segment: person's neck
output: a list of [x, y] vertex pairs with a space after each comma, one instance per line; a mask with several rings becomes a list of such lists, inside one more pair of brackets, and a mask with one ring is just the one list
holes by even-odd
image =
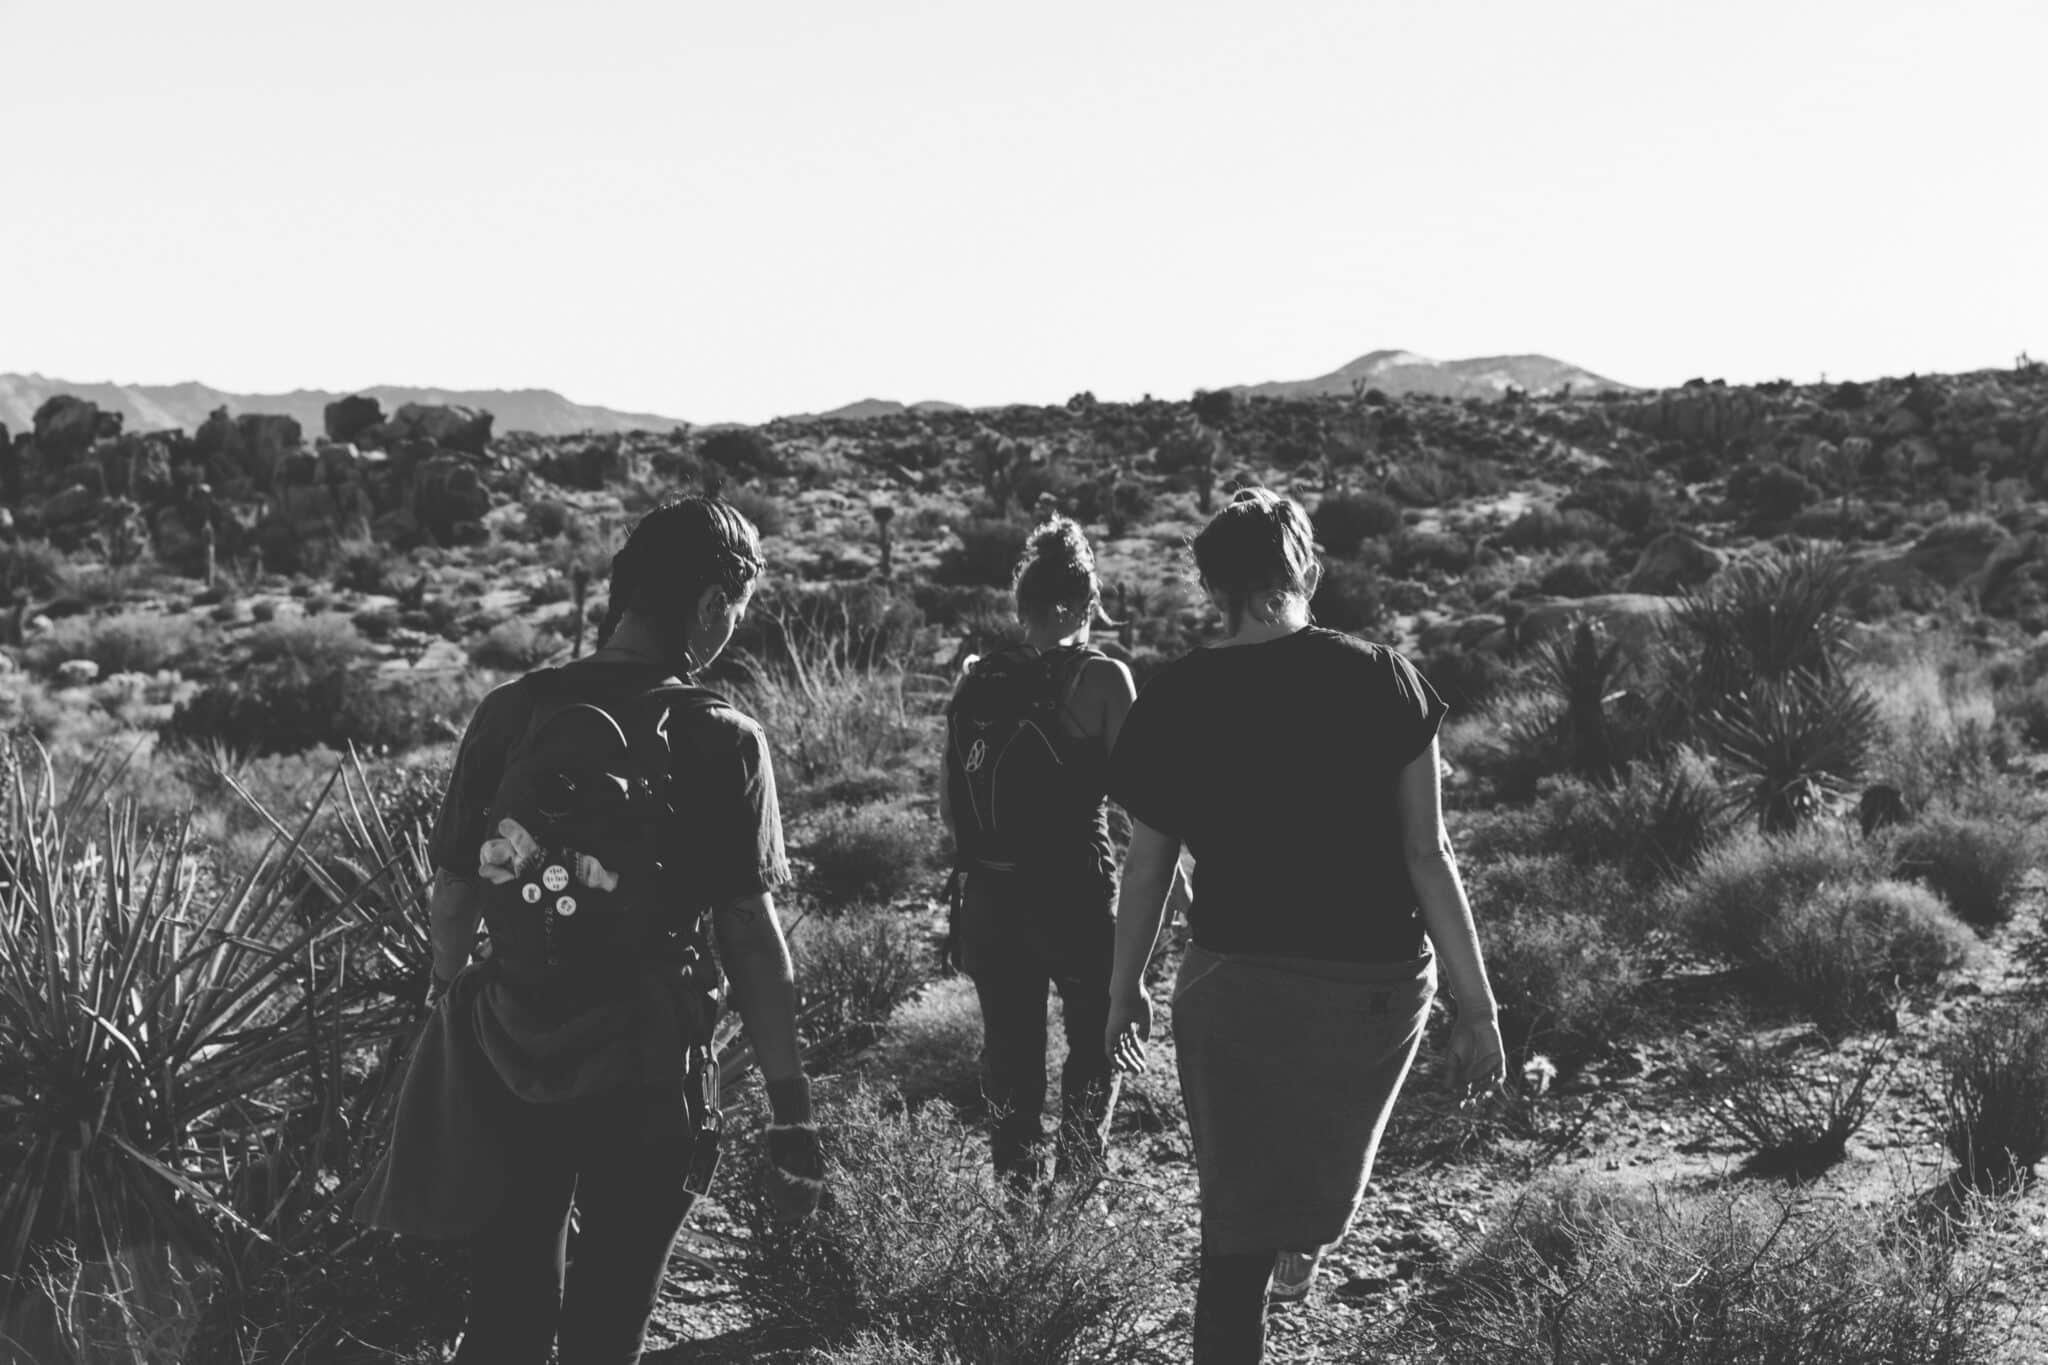
[[658, 633], [630, 614], [620, 622], [598, 654], [620, 659], [630, 659], [681, 674], [686, 671], [668, 656]]
[[1042, 652], [1047, 650], [1086, 642], [1089, 632], [1086, 626], [1064, 634], [1059, 633], [1057, 626], [1027, 626], [1025, 628], [1025, 643]]
[[1305, 611], [1299, 614], [1290, 612], [1270, 622], [1260, 621], [1248, 615], [1241, 621], [1237, 629], [1218, 643], [1223, 646], [1234, 646], [1258, 644], [1290, 636], [1308, 627], [1310, 623]]

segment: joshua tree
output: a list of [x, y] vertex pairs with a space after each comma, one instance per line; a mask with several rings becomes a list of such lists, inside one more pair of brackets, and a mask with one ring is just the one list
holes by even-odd
[[878, 529], [879, 543], [879, 575], [886, 579], [892, 575], [892, 544], [890, 528], [894, 515], [894, 509], [890, 504], [877, 503], [870, 508]]

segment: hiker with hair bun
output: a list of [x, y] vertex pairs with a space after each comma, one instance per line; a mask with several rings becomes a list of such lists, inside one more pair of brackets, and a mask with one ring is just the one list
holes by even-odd
[[[772, 1106], [765, 1176], [768, 1198], [793, 1218], [814, 1210], [823, 1191], [823, 1164], [799, 1053], [792, 966], [771, 893], [789, 875], [768, 748], [758, 723], [692, 679], [727, 646], [764, 566], [756, 530], [732, 507], [699, 497], [659, 505], [639, 522], [612, 563], [609, 609], [592, 656], [528, 674], [489, 693], [467, 725], [431, 842], [432, 1012], [410, 1059], [388, 1150], [356, 1211], [363, 1222], [468, 1244], [471, 1294], [457, 1365], [542, 1365], [558, 1347], [562, 1365], [629, 1365], [637, 1360], [675, 1238], [717, 1161], [720, 1119], [712, 1033], [728, 977]], [[488, 926], [488, 956], [471, 961], [479, 918]]]
[[1116, 862], [1104, 804], [1109, 756], [1135, 692], [1128, 669], [1087, 644], [1100, 598], [1092, 551], [1075, 522], [1055, 515], [1034, 530], [1012, 580], [1023, 642], [970, 661], [949, 706], [941, 808], [955, 841], [957, 858], [950, 955], [975, 984], [984, 1027], [983, 1079], [992, 1114], [993, 1166], [1013, 1195], [1026, 1193], [1042, 1176], [1042, 1108], [1047, 1076], [1048, 987], [1058, 989], [1068, 1044], [1053, 1173], [1056, 1179], [1097, 1169], [1105, 1152], [1113, 1073], [1099, 1042], [1107, 1018]]
[[1173, 1036], [1197, 1165], [1202, 1244], [1193, 1341], [1196, 1365], [1238, 1365], [1263, 1359], [1267, 1298], [1306, 1294], [1323, 1250], [1343, 1237], [1357, 1211], [1386, 1120], [1418, 1047], [1441, 963], [1458, 1005], [1449, 1045], [1449, 1078], [1468, 1098], [1498, 1085], [1505, 1071], [1494, 1001], [1440, 808], [1437, 730], [1446, 707], [1416, 669], [1395, 650], [1313, 625], [1309, 605], [1321, 573], [1308, 516], [1296, 502], [1254, 487], [1238, 492], [1194, 540], [1195, 566], [1228, 634], [1161, 670], [1130, 710], [1113, 759], [1109, 791], [1134, 820], [1121, 883], [1106, 1047], [1120, 1069], [1142, 1069], [1154, 1011], [1143, 980], [1183, 848], [1194, 856], [1189, 944], [1173, 992]]

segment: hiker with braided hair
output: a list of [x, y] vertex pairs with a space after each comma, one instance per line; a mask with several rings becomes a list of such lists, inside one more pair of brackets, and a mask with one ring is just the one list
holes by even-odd
[[[433, 950], [433, 1009], [409, 1064], [388, 1149], [356, 1213], [374, 1225], [468, 1244], [471, 1294], [457, 1365], [543, 1365], [558, 1348], [561, 1365], [629, 1365], [636, 1361], [674, 1242], [717, 1157], [720, 1122], [712, 1031], [728, 982], [766, 1084], [773, 1120], [767, 1132], [766, 1193], [787, 1216], [807, 1216], [823, 1193], [823, 1164], [799, 1052], [791, 961], [772, 897], [788, 874], [770, 753], [759, 725], [693, 678], [727, 646], [763, 567], [756, 529], [727, 504], [685, 497], [655, 508], [638, 523], [612, 564], [609, 608], [593, 655], [504, 684], [486, 697], [465, 732], [429, 849], [436, 869], [428, 914]], [[487, 923], [488, 955], [471, 960], [479, 918]]]
[[1135, 693], [1129, 669], [1086, 643], [1101, 599], [1092, 553], [1077, 523], [1056, 515], [1035, 529], [1013, 576], [1022, 643], [971, 661], [949, 706], [941, 810], [957, 846], [952, 958], [975, 984], [984, 1028], [984, 1088], [990, 1104], [993, 1164], [1013, 1195], [1028, 1193], [1041, 1176], [1049, 987], [1058, 990], [1069, 1047], [1061, 1082], [1062, 1114], [1054, 1146], [1055, 1179], [1098, 1169], [1106, 1147], [1113, 1077], [1099, 1042], [1107, 1016], [1116, 864], [1105, 805], [1109, 754]]
[[1226, 626], [1226, 637], [1165, 667], [1131, 708], [1113, 758], [1109, 791], [1133, 817], [1133, 837], [1123, 866], [1106, 1047], [1122, 1069], [1143, 1069], [1154, 1014], [1144, 981], [1183, 848], [1195, 858], [1187, 947], [1173, 992], [1173, 1034], [1200, 1186], [1201, 1257], [1193, 1336], [1195, 1365], [1252, 1365], [1263, 1358], [1267, 1298], [1306, 1295], [1323, 1250], [1343, 1237], [1360, 1205], [1383, 1128], [1417, 1051], [1441, 963], [1458, 1006], [1449, 1041], [1448, 1078], [1468, 1098], [1497, 1086], [1505, 1071], [1495, 1003], [1440, 808], [1437, 729], [1447, 708], [1412, 664], [1395, 650], [1313, 625], [1310, 606], [1321, 572], [1306, 511], [1263, 488], [1246, 488], [1215, 516], [1193, 542], [1199, 578]]

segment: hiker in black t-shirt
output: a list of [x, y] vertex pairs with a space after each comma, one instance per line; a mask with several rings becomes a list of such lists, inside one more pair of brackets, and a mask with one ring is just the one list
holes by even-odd
[[992, 1113], [992, 1155], [997, 1172], [1019, 1193], [1040, 1176], [1049, 983], [1059, 991], [1069, 1051], [1062, 1074], [1062, 1115], [1055, 1146], [1055, 1177], [1099, 1163], [1106, 1143], [1112, 1071], [1099, 1043], [1107, 1016], [1116, 867], [1105, 802], [1108, 758], [1135, 691], [1127, 668], [1086, 645], [1100, 596], [1091, 552], [1075, 522], [1056, 516], [1035, 530], [1014, 578], [1016, 607], [1025, 642], [971, 663], [950, 705], [941, 810], [955, 838], [961, 879], [954, 924], [955, 959], [976, 985], [984, 1026], [984, 1085]]
[[1449, 1071], [1468, 1096], [1499, 1083], [1505, 1069], [1493, 998], [1440, 810], [1436, 732], [1445, 706], [1398, 652], [1310, 624], [1308, 604], [1320, 575], [1308, 519], [1298, 504], [1259, 488], [1241, 490], [1194, 541], [1196, 565], [1229, 635], [1160, 671], [1130, 711], [1113, 758], [1110, 791], [1135, 822], [1120, 894], [1106, 1046], [1121, 1069], [1142, 1069], [1153, 1010], [1142, 983], [1182, 848], [1194, 856], [1189, 946], [1173, 994], [1173, 1033], [1198, 1169], [1203, 1244], [1193, 1347], [1197, 1365], [1235, 1365], [1262, 1360], [1266, 1296], [1306, 1293], [1322, 1250], [1342, 1237], [1359, 1205], [1382, 1129], [1420, 1041], [1440, 959], [1458, 1003]]
[[[650, 511], [612, 562], [610, 609], [595, 654], [494, 689], [468, 724], [429, 848], [436, 870], [429, 913], [436, 1005], [411, 1059], [388, 1151], [356, 1215], [379, 1227], [468, 1243], [471, 1293], [459, 1365], [543, 1365], [558, 1345], [564, 1365], [630, 1365], [638, 1359], [671, 1249], [716, 1154], [717, 1070], [708, 1044], [725, 969], [772, 1104], [767, 1192], [790, 1215], [807, 1214], [821, 1197], [823, 1166], [799, 1053], [791, 962], [771, 894], [788, 875], [773, 773], [761, 727], [714, 693], [682, 683], [724, 649], [747, 606], [763, 562], [755, 529], [729, 505], [688, 497]], [[639, 736], [640, 777], [590, 789], [646, 816], [645, 864], [608, 868], [591, 854], [548, 851], [513, 814], [490, 821], [508, 772], [522, 771], [554, 715]], [[480, 915], [506, 915], [507, 941], [482, 961], [470, 961]], [[511, 935], [521, 900], [546, 919], [545, 965], [531, 960], [533, 934]], [[562, 956], [574, 935], [608, 923], [629, 929], [578, 959]], [[535, 819], [568, 803], [560, 775], [588, 771], [556, 766]], [[708, 917], [718, 962], [702, 929]]]

